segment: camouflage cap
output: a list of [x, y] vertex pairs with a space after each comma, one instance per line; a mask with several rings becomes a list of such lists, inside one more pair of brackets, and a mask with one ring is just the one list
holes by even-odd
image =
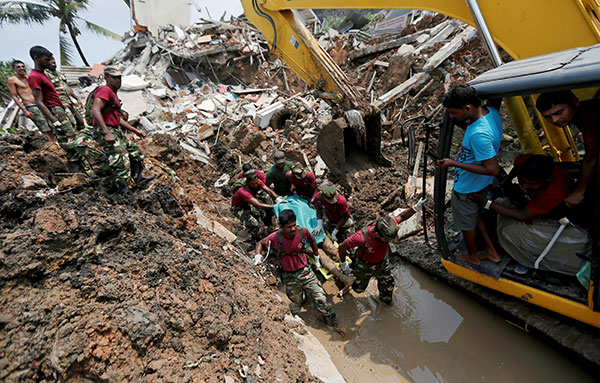
[[285, 155], [283, 151], [277, 150], [274, 154], [274, 160], [275, 164], [280, 164], [285, 163]]
[[385, 217], [377, 220], [376, 225], [376, 231], [381, 235], [388, 240], [392, 240], [396, 238], [398, 231], [398, 226], [397, 221], [393, 218], [389, 217]]
[[320, 192], [321, 190], [321, 194], [326, 201], [333, 204], [337, 202], [338, 196], [338, 192], [335, 185], [333, 183], [329, 182], [325, 182], [321, 187]]
[[299, 163], [297, 163], [292, 166], [291, 170], [294, 176], [298, 179], [303, 179], [306, 175], [306, 171], [303, 166]]
[[246, 171], [243, 173], [244, 178], [248, 181], [250, 181], [257, 178], [257, 172], [255, 169], [251, 169]]
[[122, 76], [122, 75], [118, 68], [114, 66], [106, 66], [104, 69], [104, 75], [107, 76], [111, 76], [115, 77]]

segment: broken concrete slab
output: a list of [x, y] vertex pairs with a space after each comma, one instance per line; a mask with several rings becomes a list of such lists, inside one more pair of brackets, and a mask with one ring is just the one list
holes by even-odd
[[140, 77], [136, 75], [130, 75], [126, 76], [123, 76], [120, 90], [125, 91], [133, 91], [140, 90], [144, 89], [149, 86], [149, 83], [145, 81]]
[[449, 57], [454, 53], [460, 49], [465, 43], [469, 41], [477, 35], [477, 31], [473, 26], [468, 26], [465, 30], [456, 36], [452, 40], [439, 50], [432, 56], [429, 59], [423, 68], [424, 72], [428, 72], [436, 68]]
[[374, 107], [380, 108], [390, 102], [407, 93], [414, 88], [423, 84], [430, 79], [430, 74], [423, 72], [415, 75], [410, 78], [399, 85], [378, 98], [373, 104]]
[[260, 110], [256, 111], [255, 122], [254, 120], [255, 125], [263, 129], [269, 126], [271, 119], [275, 112], [279, 110], [284, 108], [284, 104], [280, 101], [277, 102]]
[[145, 101], [141, 89], [136, 91], [122, 91], [118, 94], [122, 104], [122, 108], [129, 113], [129, 119], [134, 119], [149, 112], [149, 107]]

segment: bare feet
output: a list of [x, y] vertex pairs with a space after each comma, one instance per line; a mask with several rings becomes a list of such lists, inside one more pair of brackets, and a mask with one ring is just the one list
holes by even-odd
[[469, 263], [475, 265], [480, 265], [480, 261], [479, 257], [475, 254], [476, 255], [471, 255], [467, 253], [460, 252], [456, 252], [455, 255], [456, 260], [465, 263]]
[[487, 248], [485, 252], [481, 259], [486, 259], [494, 263], [497, 263], [501, 262], [501, 258], [495, 250], [496, 249], [491, 249]]

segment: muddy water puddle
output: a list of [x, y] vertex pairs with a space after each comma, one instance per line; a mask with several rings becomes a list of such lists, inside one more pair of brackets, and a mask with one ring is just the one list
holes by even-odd
[[[372, 280], [367, 290], [363, 294], [348, 293], [343, 301], [334, 297], [334, 305], [341, 326], [346, 332], [344, 337], [318, 324], [312, 309], [301, 314], [309, 326], [310, 330], [324, 345], [338, 369], [348, 382], [414, 382], [418, 383], [469, 382], [587, 382], [596, 381], [576, 364], [561, 355], [550, 346], [541, 342], [509, 323], [492, 311], [419, 270], [410, 266], [400, 265], [393, 268], [396, 282], [393, 305], [387, 306], [378, 302], [376, 281]], [[330, 280], [324, 286], [331, 297], [338, 289]]]

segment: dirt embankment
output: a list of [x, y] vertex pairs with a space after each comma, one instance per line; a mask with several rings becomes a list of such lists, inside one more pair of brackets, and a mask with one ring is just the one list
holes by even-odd
[[[288, 323], [283, 321], [287, 309], [269, 290], [228, 242], [195, 224], [196, 216], [188, 214], [191, 204], [211, 212], [207, 202], [214, 197], [204, 190], [199, 166], [183, 156], [170, 163], [178, 154], [171, 138], [156, 139], [143, 145], [159, 177], [150, 189], [123, 196], [110, 195], [100, 182], [59, 182], [48, 177], [47, 169], [61, 172], [64, 167], [63, 157], [39, 135], [0, 137], [0, 173], [2, 189], [0, 203], [0, 380], [8, 382], [24, 381], [109, 382], [254, 382], [258, 381], [303, 382], [317, 381], [307, 372], [304, 356], [297, 348]], [[25, 190], [22, 176], [36, 175], [43, 180]], [[57, 185], [57, 193], [47, 192]]]

